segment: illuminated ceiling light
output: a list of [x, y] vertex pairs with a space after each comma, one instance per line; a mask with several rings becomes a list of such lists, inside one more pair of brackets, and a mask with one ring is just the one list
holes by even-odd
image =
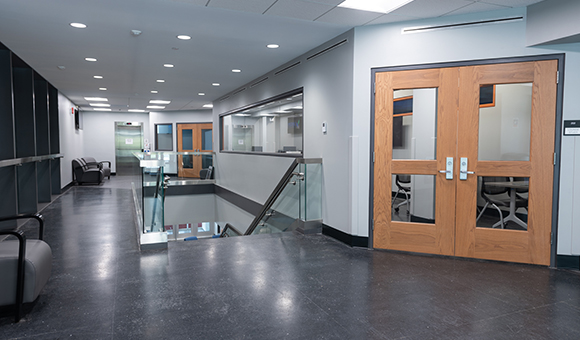
[[197, 94], [200, 96], [204, 96], [206, 94], [201, 92]]
[[94, 111], [113, 111], [109, 108], [93, 108]]
[[87, 61], [92, 62], [96, 62], [97, 60], [96, 58], [92, 58], [88, 57], [84, 59]]
[[150, 100], [149, 103], [152, 104], [170, 104], [171, 101], [165, 100]]
[[152, 92], [150, 93], [156, 94], [159, 92], [155, 90], [153, 90], [149, 92]]
[[70, 23], [70, 27], [71, 26], [75, 28], [86, 28], [87, 26], [85, 24], [81, 23]]
[[206, 104], [202, 106], [205, 108], [213, 108], [213, 104]]
[[107, 98], [99, 97], [84, 97], [85, 100], [90, 101], [108, 101], [108, 99]]
[[90, 106], [99, 107], [110, 107], [110, 104], [104, 103], [89, 103]]
[[242, 71], [239, 69], [232, 69], [232, 72], [235, 73], [239, 73]]
[[139, 109], [128, 109], [128, 112], [145, 112], [145, 110]]
[[166, 81], [162, 79], [158, 79], [158, 80], [155, 81], [159, 83], [163, 83]]
[[220, 84], [218, 83], [212, 83], [212, 86], [220, 86]]
[[177, 38], [181, 40], [190, 40], [191, 38], [191, 36], [185, 35], [178, 35]]
[[165, 106], [161, 106], [151, 105], [149, 106], [148, 106], [145, 108], [152, 109], [165, 109]]
[[269, 44], [268, 43], [267, 48], [274, 49], [279, 48], [279, 45], [275, 44]]
[[61, 70], [65, 70], [66, 68], [67, 67], [61, 65], [56, 67]]
[[101, 91], [105, 91], [108, 89], [104, 87], [102, 87], [98, 89]]
[[99, 75], [95, 75], [94, 77], [93, 75], [93, 78], [98, 79], [103, 79], [103, 76]]
[[409, 3], [414, 0], [347, 0], [338, 5], [338, 7], [348, 8], [352, 9], [372, 12], [383, 13], [383, 14], [391, 12]]
[[172, 68], [175, 66], [172, 64], [164, 64], [163, 66], [167, 68]]

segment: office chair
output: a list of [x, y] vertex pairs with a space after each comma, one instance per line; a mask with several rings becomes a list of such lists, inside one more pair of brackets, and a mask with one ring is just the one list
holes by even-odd
[[398, 189], [396, 194], [393, 197], [391, 204], [392, 207], [394, 202], [401, 191], [405, 196], [405, 200], [397, 205], [394, 209], [397, 213], [399, 211], [399, 207], [405, 204], [407, 205], [407, 214], [410, 214], [410, 205], [409, 194], [411, 190], [410, 186], [411, 180], [411, 175], [396, 175], [396, 179], [395, 181]]
[[[499, 182], [510, 182], [510, 177], [481, 177], [482, 182], [480, 194], [486, 203], [476, 219], [476, 223], [477, 223], [489, 205], [493, 206], [498, 212], [500, 217], [501, 226], [502, 230], [505, 226], [503, 217], [503, 213], [499, 206], [510, 208], [509, 187], [493, 186], [486, 185], [486, 183]], [[525, 207], [527, 210], [527, 199], [516, 197], [515, 202], [515, 208], [516, 210], [521, 207]], [[491, 196], [495, 196], [507, 193], [508, 198], [489, 197]]]

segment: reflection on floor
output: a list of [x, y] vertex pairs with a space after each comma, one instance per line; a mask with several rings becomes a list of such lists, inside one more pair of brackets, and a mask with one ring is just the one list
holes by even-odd
[[75, 187], [48, 206], [43, 213], [46, 220], [45, 239], [53, 249], [53, 274], [32, 310], [16, 325], [11, 317], [0, 318], [0, 339], [324, 339], [580, 339], [580, 277], [578, 273], [535, 266], [425, 256], [352, 248], [322, 235], [301, 236], [290, 233], [170, 243], [168, 250], [140, 252], [136, 240], [131, 193], [123, 181], [113, 177], [106, 185]]

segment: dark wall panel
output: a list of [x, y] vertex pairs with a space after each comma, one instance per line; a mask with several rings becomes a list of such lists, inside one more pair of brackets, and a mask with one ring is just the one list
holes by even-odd
[[15, 157], [14, 142], [14, 126], [12, 104], [12, 78], [11, 55], [10, 51], [0, 48], [0, 147], [0, 160], [11, 159]]
[[51, 177], [50, 160], [44, 160], [36, 163], [37, 169], [37, 177], [38, 203], [46, 203], [51, 202]]
[[14, 102], [14, 111], [16, 143], [16, 158], [36, 156], [34, 109], [33, 90], [33, 69], [26, 67], [13, 67], [13, 80]]
[[50, 160], [51, 176], [51, 192], [53, 195], [57, 195], [61, 194], [61, 183], [60, 162], [61, 164], [60, 159], [53, 159], [55, 160]]
[[36, 165], [35, 161], [30, 163], [26, 163], [21, 166], [16, 166], [17, 172], [18, 207], [18, 214], [29, 213], [36, 213], [38, 208], [37, 203], [37, 195], [36, 170]]
[[60, 144], [59, 115], [58, 108], [59, 110], [58, 101], [58, 92], [56, 88], [49, 84], [48, 86], [49, 104], [49, 111], [50, 133], [50, 154], [56, 154], [60, 153]]
[[49, 123], [48, 100], [48, 85], [47, 81], [35, 73], [34, 82], [34, 96], [35, 108], [34, 112], [35, 116], [36, 132], [36, 154], [37, 156], [50, 154]]
[[[0, 192], [2, 193], [2, 197], [0, 207], [0, 217], [12, 216], [17, 214], [16, 178], [15, 166], [11, 166], [7, 167], [0, 168]], [[5, 222], [0, 224], [0, 228], [12, 228], [16, 226], [16, 222]]]

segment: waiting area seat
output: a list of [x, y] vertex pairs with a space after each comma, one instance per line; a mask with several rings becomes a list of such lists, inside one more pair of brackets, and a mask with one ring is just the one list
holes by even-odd
[[100, 184], [104, 178], [104, 177], [108, 177], [110, 180], [111, 168], [111, 162], [109, 161], [97, 162], [94, 158], [90, 157], [85, 157], [83, 158], [77, 158], [72, 161], [72, 164], [74, 179], [78, 184], [91, 183], [96, 184]]
[[84, 160], [88, 168], [97, 168], [103, 171], [103, 175], [109, 179], [110, 179], [111, 173], [111, 162], [109, 161], [102, 161], [98, 162], [92, 157], [83, 157], [82, 159]]
[[[27, 239], [22, 231], [11, 229], [0, 230], [0, 235], [6, 235], [10, 237], [0, 242], [0, 288], [0, 306], [4, 309], [14, 309], [15, 322], [19, 321], [23, 312], [23, 304], [34, 302], [51, 275], [52, 265], [52, 252], [50, 246], [43, 240], [44, 224], [43, 217], [37, 213], [33, 215], [22, 215], [0, 218], [0, 222], [23, 219], [34, 219], [38, 221], [39, 227], [39, 239]], [[10, 236], [15, 236], [16, 240], [12, 240]]]

